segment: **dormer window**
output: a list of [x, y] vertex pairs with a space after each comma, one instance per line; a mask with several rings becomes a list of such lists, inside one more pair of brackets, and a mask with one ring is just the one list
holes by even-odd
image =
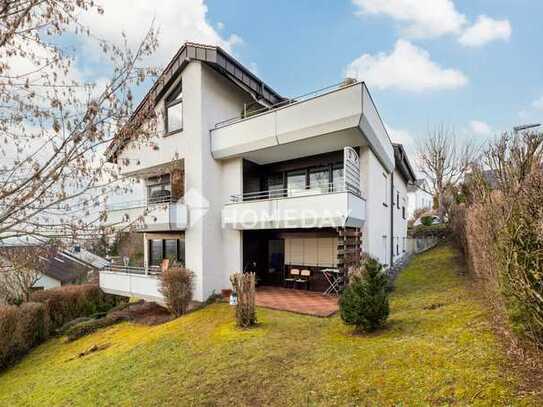
[[165, 130], [167, 135], [175, 133], [181, 131], [183, 127], [183, 116], [182, 83], [179, 83], [171, 93], [167, 96], [166, 101]]

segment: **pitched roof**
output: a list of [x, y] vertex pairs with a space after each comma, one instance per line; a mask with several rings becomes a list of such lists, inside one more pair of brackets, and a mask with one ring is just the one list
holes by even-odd
[[[252, 96], [256, 101], [265, 105], [275, 105], [285, 99], [220, 47], [216, 46], [186, 42], [181, 47], [169, 63], [130, 117], [129, 122], [133, 121], [139, 113], [150, 106], [154, 107], [165, 94], [181, 72], [192, 61], [202, 61], [216, 70]], [[114, 161], [119, 148], [123, 146], [125, 141], [121, 130], [107, 148], [106, 153], [108, 160]]]
[[[47, 276], [63, 283], [71, 283], [76, 281], [89, 272], [93, 268], [61, 251], [51, 250], [47, 256], [38, 258], [42, 266], [40, 266], [40, 272]], [[4, 246], [0, 247], [0, 257], [2, 257], [2, 253], [15, 250], [22, 250], [34, 247], [44, 247], [39, 245], [17, 245], [15, 246]]]

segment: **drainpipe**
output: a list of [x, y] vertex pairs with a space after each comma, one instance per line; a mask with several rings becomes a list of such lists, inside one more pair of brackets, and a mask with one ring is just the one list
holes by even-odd
[[390, 235], [391, 233], [390, 240], [390, 268], [392, 268], [394, 255], [394, 222], [393, 224], [394, 218], [394, 172], [392, 172], [391, 175], [391, 188], [390, 211]]

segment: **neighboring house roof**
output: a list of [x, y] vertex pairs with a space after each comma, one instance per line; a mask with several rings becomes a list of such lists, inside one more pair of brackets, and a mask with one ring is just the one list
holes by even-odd
[[110, 264], [110, 262], [104, 258], [97, 255], [77, 245], [68, 250], [64, 251], [64, 254], [73, 257], [95, 269], [102, 269]]
[[415, 173], [412, 168], [404, 148], [402, 144], [394, 143], [393, 142], [395, 161], [395, 165], [406, 181], [409, 184], [416, 181]]
[[[266, 106], [274, 105], [287, 99], [280, 95], [220, 47], [187, 42], [181, 47], [163, 71], [152, 87], [131, 115], [129, 122], [135, 119], [139, 112], [150, 106], [154, 107], [165, 94], [186, 66], [192, 61], [200, 61], [207, 64], [248, 93], [258, 102]], [[115, 161], [119, 149], [123, 147], [125, 140], [121, 130], [106, 150], [106, 155], [109, 161]]]
[[[47, 257], [40, 257], [38, 258], [41, 264], [40, 271], [43, 274], [64, 284], [75, 282], [92, 270], [93, 268], [77, 259], [72, 257], [61, 251], [52, 250]], [[0, 257], [7, 251], [28, 249], [30, 247], [40, 247], [37, 245], [17, 245], [15, 246], [4, 246], [0, 247]]]

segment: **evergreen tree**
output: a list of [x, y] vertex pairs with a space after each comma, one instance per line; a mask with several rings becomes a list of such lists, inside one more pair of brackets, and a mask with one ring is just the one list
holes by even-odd
[[389, 314], [389, 305], [387, 288], [388, 278], [383, 271], [380, 263], [373, 259], [369, 259], [366, 263], [363, 271], [352, 276], [350, 284], [344, 291], [340, 299], [340, 314], [342, 319], [346, 324], [355, 325], [358, 331], [372, 332], [383, 326], [387, 319]]

